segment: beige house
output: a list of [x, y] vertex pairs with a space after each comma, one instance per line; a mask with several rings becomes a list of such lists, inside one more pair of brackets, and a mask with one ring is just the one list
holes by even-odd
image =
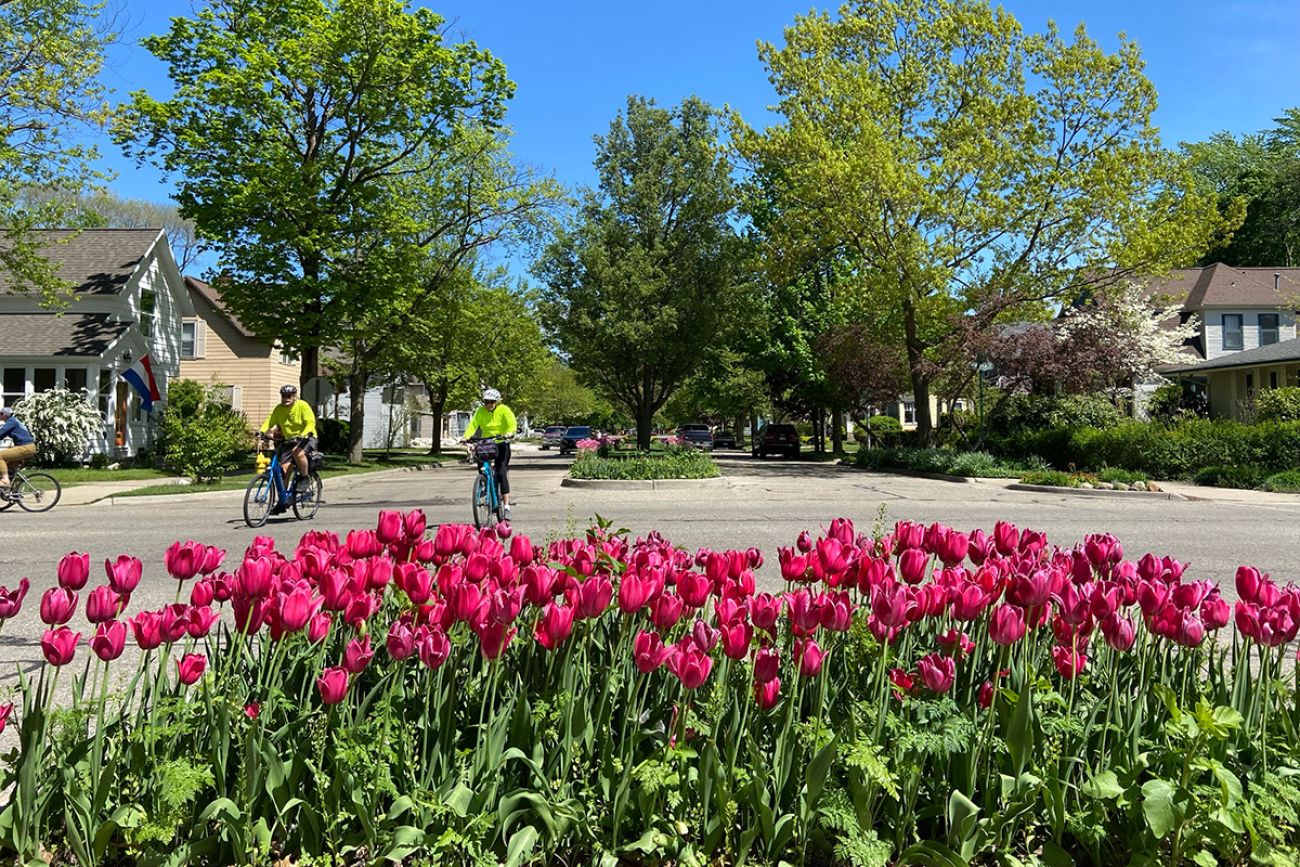
[[1200, 324], [1199, 333], [1185, 349], [1189, 362], [1160, 371], [1164, 376], [1180, 379], [1186, 387], [1204, 390], [1212, 417], [1247, 418], [1253, 414], [1253, 401], [1261, 389], [1298, 385], [1297, 372], [1300, 368], [1300, 342], [1297, 338], [1296, 311], [1300, 306], [1300, 268], [1234, 268], [1220, 263], [1201, 268], [1183, 269], [1173, 272], [1168, 279], [1151, 284], [1156, 297], [1182, 303], [1181, 320], [1196, 315]]
[[258, 338], [230, 313], [221, 300], [219, 289], [205, 282], [188, 276], [184, 280], [195, 315], [183, 318], [181, 327], [180, 377], [228, 387], [231, 408], [244, 413], [251, 426], [258, 427], [279, 400], [279, 388], [286, 383], [299, 383], [301, 361], [285, 354], [278, 345]]

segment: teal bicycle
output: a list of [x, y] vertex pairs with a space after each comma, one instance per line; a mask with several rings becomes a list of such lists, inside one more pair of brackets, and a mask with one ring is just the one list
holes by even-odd
[[500, 446], [510, 441], [509, 437], [475, 437], [465, 441], [471, 448], [472, 458], [478, 466], [478, 472], [474, 482], [472, 496], [472, 514], [475, 528], [492, 527], [505, 519], [504, 505], [499, 491], [494, 468], [494, 462], [498, 457]]

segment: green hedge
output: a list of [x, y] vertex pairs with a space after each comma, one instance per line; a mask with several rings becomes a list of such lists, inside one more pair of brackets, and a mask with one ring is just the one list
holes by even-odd
[[1269, 476], [1264, 482], [1262, 486], [1264, 490], [1273, 492], [1300, 493], [1300, 470], [1288, 470]]
[[1227, 420], [1193, 420], [1170, 426], [1130, 422], [1108, 429], [1086, 428], [1052, 428], [1039, 431], [1025, 431], [991, 440], [990, 446], [997, 455], [1018, 459], [1037, 456], [1056, 468], [1098, 470], [1110, 466], [1140, 472], [1157, 479], [1191, 479], [1207, 467], [1256, 466], [1269, 474], [1300, 467], [1300, 422], [1265, 422], [1249, 425]]
[[717, 477], [720, 473], [716, 462], [704, 452], [696, 449], [674, 450], [661, 454], [640, 453], [632, 456], [604, 458], [590, 452], [580, 452], [569, 472], [570, 478], [586, 480], [651, 480], [674, 479], [701, 479]]
[[963, 451], [942, 448], [934, 449], [910, 448], [861, 449], [855, 456], [854, 461], [857, 466], [871, 470], [882, 470], [901, 469], [914, 472], [923, 472], [970, 477], [1003, 478], [1017, 478], [1034, 467], [1011, 463], [998, 459], [986, 452]]

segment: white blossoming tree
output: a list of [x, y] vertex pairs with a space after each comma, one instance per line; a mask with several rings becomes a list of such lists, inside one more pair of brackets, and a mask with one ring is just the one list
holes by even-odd
[[25, 397], [15, 405], [15, 412], [31, 431], [36, 440], [39, 460], [46, 465], [58, 465], [79, 461], [86, 452], [92, 435], [102, 430], [104, 421], [95, 407], [82, 395], [61, 387]]

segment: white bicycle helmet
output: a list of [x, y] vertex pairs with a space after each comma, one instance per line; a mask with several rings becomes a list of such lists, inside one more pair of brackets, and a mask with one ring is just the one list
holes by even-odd
[[487, 388], [482, 394], [482, 400], [485, 402], [498, 402], [501, 398], [500, 392], [493, 388]]

